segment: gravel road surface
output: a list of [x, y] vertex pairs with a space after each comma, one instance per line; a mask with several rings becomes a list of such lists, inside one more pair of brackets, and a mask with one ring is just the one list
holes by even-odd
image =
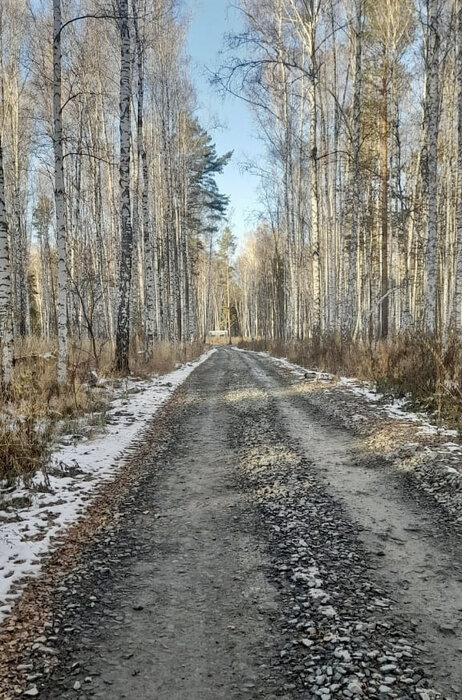
[[459, 541], [436, 508], [409, 490], [406, 480], [388, 466], [361, 453], [353, 437], [334, 426], [294, 388], [294, 382], [267, 358], [222, 347], [191, 375], [173, 400], [167, 416], [155, 417], [149, 435], [156, 434], [156, 421], [163, 421], [163, 441], [152, 440], [152, 450], [144, 448], [140, 471], [108, 524], [85, 546], [73, 570], [60, 581], [51, 600], [47, 626], [20, 663], [27, 682], [25, 697], [84, 700], [193, 700], [383, 698], [423, 700], [462, 698], [462, 643], [460, 639], [462, 561]]

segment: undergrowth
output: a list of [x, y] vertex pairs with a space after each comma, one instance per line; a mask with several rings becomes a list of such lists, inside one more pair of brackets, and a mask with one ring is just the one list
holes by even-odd
[[392, 398], [407, 398], [412, 409], [426, 411], [440, 421], [445, 421], [462, 431], [462, 341], [453, 335], [444, 342], [437, 338], [432, 338], [420, 333], [405, 333], [388, 340], [370, 344], [360, 341], [346, 340], [338, 334], [326, 335], [317, 343], [305, 341], [267, 341], [263, 339], [239, 342], [239, 346], [260, 351], [269, 351], [273, 356], [286, 357], [291, 361], [305, 367], [327, 371], [337, 375], [354, 377], [375, 383], [378, 391]]
[[49, 454], [49, 449], [52, 437], [51, 424], [38, 426], [33, 417], [11, 417], [0, 422], [0, 478], [6, 482], [8, 486], [21, 476], [27, 485], [37, 471], [45, 472]]
[[[0, 396], [0, 481], [9, 484], [22, 477], [27, 483], [37, 471], [45, 472], [52, 441], [56, 437], [57, 427], [76, 425], [80, 418], [96, 428], [103, 425], [107, 404], [111, 396], [111, 386], [116, 386], [119, 379], [114, 371], [113, 349], [110, 344], [70, 343], [68, 365], [68, 383], [62, 387], [57, 384], [56, 377], [57, 365], [55, 344], [35, 338], [28, 338], [16, 344], [13, 379], [8, 397]], [[194, 360], [202, 353], [204, 346], [200, 343], [177, 345], [162, 342], [156, 345], [151, 356], [147, 358], [144, 352], [138, 351], [134, 342], [130, 362], [132, 375], [145, 378], [170, 372], [179, 364]]]

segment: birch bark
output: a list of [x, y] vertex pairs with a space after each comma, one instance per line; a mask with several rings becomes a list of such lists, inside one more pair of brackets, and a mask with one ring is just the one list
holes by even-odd
[[427, 61], [428, 81], [426, 123], [427, 121], [427, 169], [426, 173], [427, 181], [427, 230], [426, 261], [425, 326], [430, 333], [438, 332], [439, 328], [438, 317], [438, 269], [437, 262], [438, 252], [437, 191], [439, 110], [440, 112], [439, 59], [440, 40], [439, 31], [439, 13], [438, 0], [428, 0], [428, 57]]
[[120, 149], [119, 172], [120, 195], [119, 208], [120, 221], [121, 249], [119, 273], [119, 291], [116, 339], [116, 370], [126, 374], [129, 370], [130, 322], [130, 295], [133, 247], [130, 187], [131, 153], [131, 43], [128, 14], [128, 0], [119, 0], [120, 60], [121, 60], [120, 71], [119, 115], [120, 121], [119, 127]]
[[155, 297], [153, 236], [151, 232], [151, 218], [149, 212], [149, 198], [150, 184], [148, 160], [145, 143], [144, 124], [144, 83], [145, 73], [144, 50], [137, 14], [136, 0], [132, 0], [137, 58], [138, 84], [137, 107], [138, 111], [137, 116], [138, 165], [142, 175], [142, 221], [144, 253], [145, 295], [146, 329], [145, 333], [146, 353], [148, 357], [152, 356], [155, 331]]
[[347, 305], [346, 312], [346, 328], [350, 333], [353, 329], [354, 309], [359, 307], [361, 298], [355, 298], [356, 282], [356, 265], [359, 234], [360, 194], [360, 154], [361, 132], [361, 100], [362, 78], [362, 33], [363, 29], [362, 6], [362, 0], [356, 0], [355, 29], [355, 54], [353, 108], [353, 122], [352, 127], [353, 145], [352, 194], [352, 215], [351, 232], [348, 261]]
[[311, 243], [313, 286], [313, 326], [312, 333], [316, 341], [322, 329], [321, 302], [321, 259], [319, 225], [318, 180], [317, 139], [317, 108], [316, 81], [317, 77], [316, 54], [316, 28], [314, 16], [314, 2], [311, 0], [310, 7], [310, 18], [308, 32], [309, 39], [310, 71], [308, 90], [308, 97], [310, 109], [310, 125], [309, 129], [310, 143], [310, 173], [309, 177], [311, 222]]
[[454, 307], [454, 319], [456, 328], [460, 333], [462, 330], [462, 0], [457, 0], [457, 44], [456, 67], [457, 93], [457, 194], [456, 217], [456, 265], [455, 284]]
[[67, 303], [68, 287], [65, 191], [63, 154], [62, 99], [62, 56], [61, 39], [62, 27], [61, 0], [53, 0], [54, 35], [53, 40], [53, 138], [55, 187], [54, 185], [57, 238], [58, 268], [58, 290], [57, 309], [58, 355], [57, 378], [59, 384], [64, 384], [67, 380]]
[[2, 136], [0, 132], [0, 327], [2, 358], [2, 386], [4, 391], [8, 394], [10, 388], [13, 369], [13, 341], [12, 302], [11, 269], [9, 249], [9, 242], [8, 225], [5, 202], [5, 185], [4, 176]]

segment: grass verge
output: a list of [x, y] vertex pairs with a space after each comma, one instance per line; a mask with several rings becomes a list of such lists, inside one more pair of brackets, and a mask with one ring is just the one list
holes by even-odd
[[286, 358], [302, 366], [373, 382], [379, 391], [392, 398], [408, 398], [410, 407], [429, 413], [439, 421], [444, 421], [462, 431], [462, 340], [452, 335], [444, 342], [438, 338], [432, 338], [420, 333], [405, 333], [386, 341], [370, 344], [343, 338], [338, 334], [324, 335], [317, 344], [309, 341], [294, 341], [240, 340], [239, 347], [268, 352], [273, 355]]
[[[15, 348], [14, 374], [9, 399], [0, 396], [0, 482], [10, 486], [21, 477], [27, 484], [37, 471], [45, 472], [52, 442], [56, 435], [58, 425], [71, 425], [78, 420], [93, 422], [93, 416], [98, 416], [97, 425], [105, 411], [113, 392], [112, 383], [116, 384], [118, 378], [114, 373], [113, 350], [106, 342], [95, 347], [87, 343], [70, 343], [68, 369], [68, 383], [60, 388], [56, 381], [56, 349], [53, 343], [33, 338], [28, 338], [19, 342]], [[133, 348], [130, 365], [133, 376], [146, 379], [154, 375], [170, 373], [178, 365], [195, 360], [204, 350], [203, 343], [181, 344], [158, 343], [149, 357]]]

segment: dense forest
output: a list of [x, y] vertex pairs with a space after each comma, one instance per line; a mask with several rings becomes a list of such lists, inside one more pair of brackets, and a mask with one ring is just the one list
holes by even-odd
[[267, 146], [268, 160], [260, 169], [266, 214], [239, 263], [244, 335], [302, 339], [337, 331], [347, 336], [372, 341], [413, 329], [444, 336], [462, 326], [462, 4], [443, 0], [385, 0], [379, 3], [366, 0], [273, 0], [266, 2], [241, 1], [247, 24], [246, 32], [231, 39], [232, 58], [219, 77], [221, 84], [250, 101]]
[[217, 155], [212, 140], [194, 116], [195, 101], [184, 50], [187, 26], [176, 3], [169, 0], [128, 0], [102, 6], [101, 2], [33, 2], [8, 0], [0, 6], [0, 234], [0, 296], [4, 388], [11, 382], [15, 342], [32, 335], [57, 342], [57, 379], [65, 384], [70, 343], [86, 343], [96, 361], [102, 344], [109, 342], [115, 349], [116, 369], [128, 370], [130, 346], [150, 357], [156, 341], [185, 342], [205, 336], [210, 246], [228, 201], [218, 190], [215, 179], [232, 154]]
[[431, 360], [435, 381], [452, 382], [459, 367], [458, 337], [462, 323], [462, 4], [457, 0], [240, 0], [241, 33], [228, 34], [214, 81], [216, 88], [247, 102], [254, 116], [257, 134], [266, 146], [266, 160], [246, 165], [260, 180], [261, 218], [235, 255], [236, 240], [226, 223], [228, 199], [215, 182], [233, 153], [217, 154], [212, 138], [195, 117], [196, 99], [185, 46], [189, 22], [181, 0], [124, 0], [103, 4], [90, 0], [4, 0], [0, 10], [0, 246], [0, 291], [3, 385], [7, 391], [23, 339], [34, 337], [49, 343], [56, 358], [57, 385], [66, 384], [70, 348], [85, 347], [95, 363], [109, 347], [117, 371], [127, 373], [132, 357], [152, 358], [158, 343], [182, 344], [205, 340], [210, 330], [222, 329], [245, 340], [303, 344], [317, 364], [326, 363], [326, 348], [336, 347], [336, 356], [399, 346], [398, 355], [411, 356], [416, 350]]

